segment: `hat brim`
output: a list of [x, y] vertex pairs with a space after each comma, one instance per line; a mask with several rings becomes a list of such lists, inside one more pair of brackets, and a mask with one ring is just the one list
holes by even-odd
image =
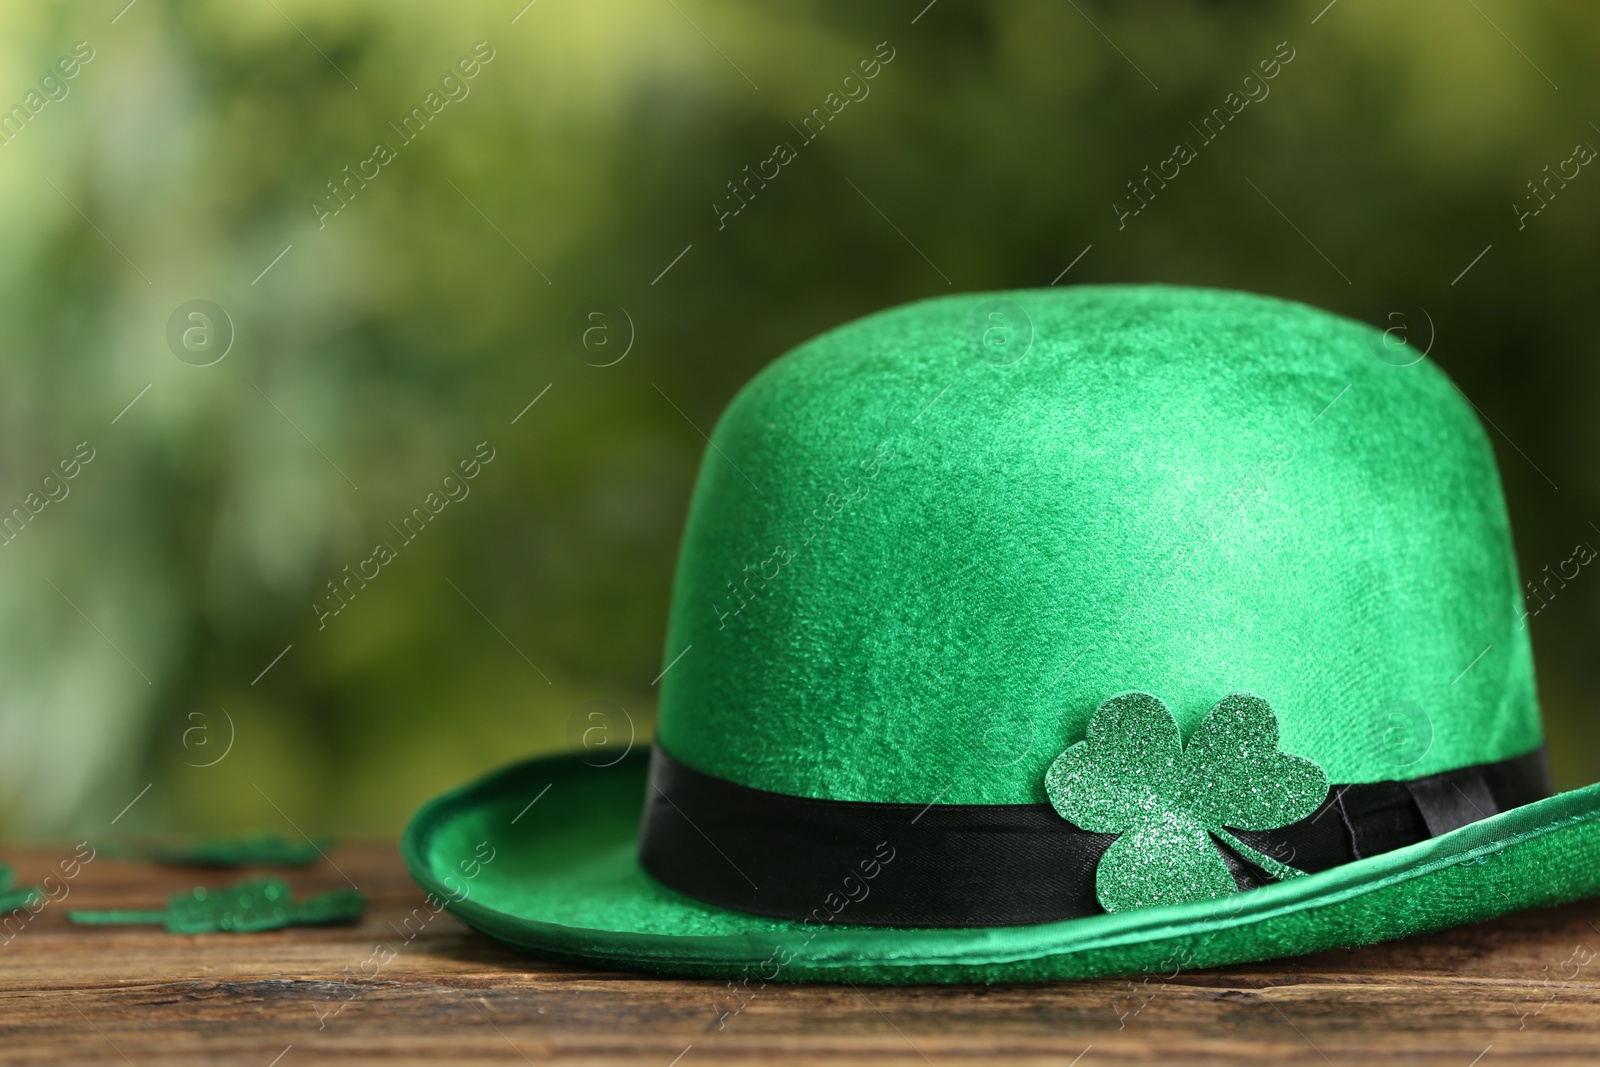
[[770, 981], [844, 981], [882, 983], [1034, 981], [1173, 971], [1276, 958], [1396, 938], [1600, 894], [1600, 783], [1511, 810], [1415, 845], [1225, 898], [1026, 926], [955, 929], [901, 928], [808, 924], [753, 915], [701, 903], [661, 886], [640, 868], [635, 851], [649, 760], [639, 751], [603, 769], [572, 755], [520, 762], [431, 801], [416, 814], [402, 838], [402, 854], [413, 878], [469, 927], [536, 954], [612, 967], [736, 979], [750, 987]]

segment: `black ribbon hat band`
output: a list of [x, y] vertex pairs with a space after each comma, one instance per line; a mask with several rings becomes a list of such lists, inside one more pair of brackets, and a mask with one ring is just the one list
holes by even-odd
[[[707, 903], [779, 918], [877, 926], [968, 927], [1036, 924], [1102, 913], [1095, 891], [1096, 864], [1117, 835], [1086, 832], [1063, 819], [1048, 803], [1005, 805], [875, 803], [801, 798], [751, 788], [696, 771], [654, 748], [638, 852], [644, 869], [668, 887]], [[1406, 780], [1330, 786], [1327, 802], [1301, 821], [1270, 831], [1231, 831], [1241, 842], [1267, 856], [1311, 874], [1418, 842], [1553, 794], [1544, 748], [1519, 757]], [[1213, 838], [1241, 891], [1274, 880], [1234, 849]]]

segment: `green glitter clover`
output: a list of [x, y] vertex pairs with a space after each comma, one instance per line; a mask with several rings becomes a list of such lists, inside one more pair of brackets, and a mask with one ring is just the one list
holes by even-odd
[[1210, 709], [1184, 746], [1176, 720], [1160, 698], [1131, 691], [1106, 700], [1088, 724], [1087, 737], [1058, 756], [1046, 774], [1046, 793], [1059, 815], [1086, 831], [1120, 834], [1101, 857], [1096, 872], [1096, 895], [1107, 912], [1217, 898], [1239, 890], [1212, 838], [1212, 834], [1271, 875], [1285, 880], [1305, 873], [1251, 849], [1225, 828], [1269, 831], [1308, 817], [1328, 795], [1329, 779], [1315, 762], [1278, 751], [1278, 722], [1268, 702], [1246, 694], [1229, 695]]
[[365, 899], [359, 891], [339, 889], [317, 894], [295, 903], [288, 885], [277, 878], [248, 879], [222, 889], [197, 888], [173, 894], [165, 910], [115, 910], [97, 911], [75, 910], [68, 913], [70, 921], [80, 924], [162, 924], [168, 932], [190, 934], [217, 932], [260, 932], [292, 926], [326, 925], [359, 921]]

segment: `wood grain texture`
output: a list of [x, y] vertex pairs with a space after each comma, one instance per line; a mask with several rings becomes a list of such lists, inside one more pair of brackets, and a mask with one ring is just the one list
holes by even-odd
[[[57, 1062], [305, 1067], [309, 1064], [411, 1062], [434, 1064], [628, 1064], [688, 1067], [713, 1063], [944, 1064], [1008, 1062], [1066, 1067], [1138, 1063], [1258, 1063], [1495, 1065], [1513, 1060], [1591, 1065], [1600, 1058], [1600, 903], [1591, 901], [1366, 949], [1145, 980], [985, 987], [767, 986], [737, 1014], [723, 1015], [736, 1002], [720, 982], [672, 980], [550, 963], [507, 951], [441, 914], [406, 943], [401, 924], [422, 901], [391, 844], [350, 844], [331, 851], [329, 863], [286, 874], [298, 894], [355, 883], [369, 898], [360, 926], [235, 935], [172, 936], [153, 928], [75, 927], [65, 917], [69, 908], [159, 907], [173, 890], [229, 883], [245, 873], [157, 867], [97, 857], [70, 884], [70, 896], [48, 906], [0, 946], [0, 1064]], [[7, 852], [21, 884], [34, 884], [73, 852], [66, 846]], [[375, 977], [360, 971], [380, 942], [400, 951]]]

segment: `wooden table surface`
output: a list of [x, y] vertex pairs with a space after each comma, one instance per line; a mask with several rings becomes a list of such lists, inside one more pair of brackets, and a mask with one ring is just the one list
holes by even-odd
[[[422, 901], [391, 844], [343, 844], [330, 852], [330, 863], [283, 873], [299, 894], [347, 885], [341, 870], [369, 896], [360, 926], [248, 934], [172, 935], [153, 927], [82, 927], [66, 921], [70, 908], [157, 908], [173, 890], [229, 883], [249, 872], [154, 867], [97, 856], [70, 884], [70, 891], [0, 943], [0, 1063], [219, 1064], [276, 1067], [365, 1062], [697, 1065], [715, 1063], [1022, 1063], [1088, 1067], [1134, 1063], [1432, 1064], [1488, 1067], [1513, 1061], [1600, 1063], [1600, 901], [1583, 902], [1401, 942], [1280, 962], [1152, 978], [1140, 986], [1121, 980], [997, 987], [768, 986], [738, 1015], [719, 1021], [724, 989], [718, 982], [667, 979], [546, 962], [508, 951], [441, 914], [376, 977], [346, 981], [401, 922]], [[7, 851], [21, 885], [34, 885], [73, 851], [67, 847]]]

